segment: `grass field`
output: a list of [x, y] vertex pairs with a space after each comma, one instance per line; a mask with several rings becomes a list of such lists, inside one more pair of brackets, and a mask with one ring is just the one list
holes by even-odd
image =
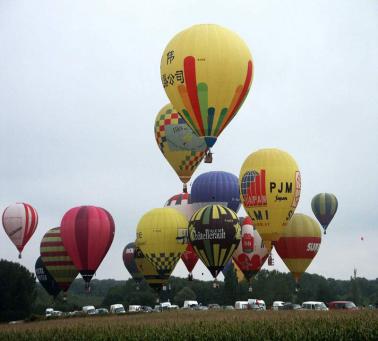
[[0, 324], [0, 340], [218, 340], [338, 340], [378, 340], [378, 311], [361, 310], [363, 311], [335, 311], [323, 312], [301, 311], [268, 311], [264, 312], [244, 311], [181, 311], [130, 315], [116, 316], [81, 317], [24, 323], [14, 325]]

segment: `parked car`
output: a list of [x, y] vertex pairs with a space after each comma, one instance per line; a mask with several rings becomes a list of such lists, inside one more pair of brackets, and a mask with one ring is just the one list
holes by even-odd
[[208, 304], [208, 309], [211, 310], [220, 310], [221, 308], [219, 304]]
[[278, 310], [282, 308], [284, 306], [285, 302], [283, 301], [274, 301], [272, 306], [272, 310]]
[[141, 311], [144, 312], [148, 312], [146, 313], [151, 312], [154, 310], [149, 306], [141, 306]]
[[302, 306], [298, 304], [290, 303], [292, 302], [288, 302], [286, 303], [282, 306], [278, 307], [279, 310], [302, 310]]
[[100, 315], [109, 314], [109, 310], [105, 308], [99, 308], [97, 309], [96, 310], [96, 314]]
[[318, 310], [327, 311], [328, 309], [324, 302], [316, 301], [307, 301], [302, 303], [302, 308], [306, 310]]
[[235, 309], [238, 310], [244, 310], [248, 309], [248, 301], [236, 301], [235, 304]]
[[266, 305], [264, 300], [258, 299], [248, 299], [248, 303], [249, 309], [256, 310], [266, 310]]
[[63, 312], [56, 310], [55, 310], [52, 308], [47, 308], [45, 311], [45, 315], [47, 318], [50, 317], [56, 317], [63, 316]]
[[188, 300], [184, 301], [183, 307], [184, 309], [188, 309], [192, 308], [193, 309], [199, 306], [198, 302], [194, 300]]
[[139, 305], [129, 305], [128, 310], [128, 312], [140, 312], [142, 309], [143, 308]]
[[227, 306], [222, 306], [222, 309], [225, 310], [234, 310], [234, 307], [231, 305], [225, 305]]
[[333, 301], [328, 303], [328, 308], [333, 310], [334, 309], [343, 309], [358, 310], [358, 307], [351, 301]]
[[115, 314], [125, 314], [125, 310], [123, 305], [121, 304], [114, 304], [110, 306], [110, 313]]
[[83, 306], [82, 309], [83, 312], [88, 315], [94, 315], [96, 314], [96, 310], [94, 306], [92, 306], [88, 305], [90, 306]]

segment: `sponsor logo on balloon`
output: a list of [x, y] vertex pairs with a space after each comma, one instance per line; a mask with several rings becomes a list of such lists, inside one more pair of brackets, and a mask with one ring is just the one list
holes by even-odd
[[179, 244], [187, 244], [188, 242], [188, 229], [186, 228], [178, 228], [177, 231], [177, 235], [176, 239]]
[[263, 168], [260, 172], [254, 171], [256, 170], [249, 171], [243, 176], [241, 184], [241, 191], [244, 201], [244, 207], [267, 206], [266, 186], [265, 181], [266, 172]]
[[296, 208], [298, 204], [300, 198], [301, 186], [301, 176], [299, 171], [296, 171], [295, 178], [295, 193], [291, 207], [294, 208]]
[[311, 243], [313, 242], [309, 243], [308, 242], [306, 251], [309, 252], [317, 252], [320, 246], [320, 243]]
[[211, 240], [226, 239], [226, 234], [224, 229], [223, 228], [221, 229], [213, 229], [211, 230], [207, 229], [206, 228], [204, 232], [199, 232], [193, 231], [191, 234], [191, 239], [192, 241], [201, 240]]
[[249, 233], [244, 233], [242, 237], [242, 248], [243, 252], [247, 253], [251, 253], [253, 252], [254, 240], [253, 236]]

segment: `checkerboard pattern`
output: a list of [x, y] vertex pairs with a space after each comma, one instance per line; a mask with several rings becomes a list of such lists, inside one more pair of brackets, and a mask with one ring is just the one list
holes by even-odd
[[156, 270], [160, 273], [169, 272], [169, 273], [173, 270], [179, 259], [181, 255], [181, 253], [172, 253], [172, 252], [168, 254], [163, 253], [155, 254], [156, 253], [146, 254], [146, 258], [155, 266]]

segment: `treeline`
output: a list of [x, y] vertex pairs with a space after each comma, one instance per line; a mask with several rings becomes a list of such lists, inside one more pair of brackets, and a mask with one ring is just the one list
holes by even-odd
[[139, 286], [131, 279], [125, 281], [92, 279], [91, 284], [91, 292], [86, 292], [84, 288], [84, 280], [76, 279], [68, 292], [66, 301], [61, 293], [54, 301], [36, 281], [35, 276], [24, 267], [19, 264], [0, 259], [0, 320], [4, 321], [24, 318], [33, 314], [44, 314], [46, 307], [52, 307], [58, 310], [65, 311], [81, 310], [82, 306], [89, 305], [108, 307], [114, 303], [123, 303], [125, 307], [131, 304], [137, 304], [154, 306], [158, 298], [162, 301], [170, 300], [173, 304], [183, 305], [184, 300], [196, 300], [204, 305], [215, 303], [222, 305], [234, 305], [235, 300], [246, 300], [250, 298], [263, 298], [268, 306], [275, 300], [280, 300], [301, 303], [307, 300], [318, 300], [326, 302], [333, 300], [351, 300], [360, 306], [365, 306], [378, 303], [378, 279], [372, 280], [357, 277], [349, 280], [338, 280], [314, 274], [303, 274], [301, 281], [301, 287], [298, 293], [295, 292], [295, 283], [291, 274], [274, 271], [261, 270], [254, 278], [252, 283], [253, 291], [249, 292], [249, 284], [245, 281], [238, 283], [236, 275], [231, 269], [226, 275], [224, 282], [217, 282], [218, 288], [213, 287], [213, 281], [188, 280], [183, 278], [172, 277], [168, 283], [167, 288], [158, 295], [143, 281]]

